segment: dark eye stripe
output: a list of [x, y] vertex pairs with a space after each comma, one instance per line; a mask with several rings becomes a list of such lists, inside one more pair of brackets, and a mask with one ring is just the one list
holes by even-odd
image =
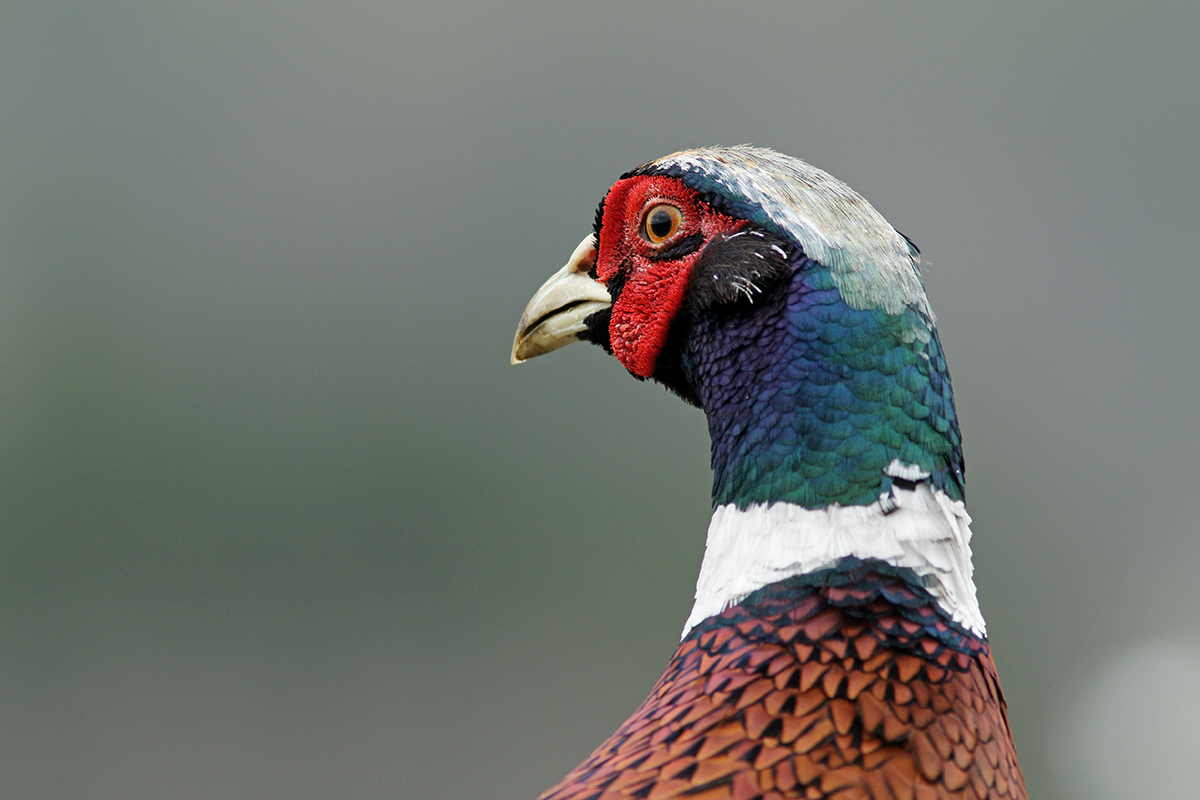
[[702, 235], [699, 231], [681, 239], [672, 246], [660, 252], [649, 255], [647, 259], [651, 261], [667, 261], [681, 258], [699, 249], [704, 242]]

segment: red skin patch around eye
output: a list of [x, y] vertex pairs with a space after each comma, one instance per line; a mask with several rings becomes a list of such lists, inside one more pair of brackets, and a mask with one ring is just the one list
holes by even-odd
[[[699, 194], [676, 179], [660, 176], [635, 176], [617, 182], [606, 195], [598, 249], [597, 278], [605, 285], [620, 273], [624, 273], [625, 283], [612, 309], [609, 333], [614, 355], [633, 374], [646, 378], [653, 376], [658, 357], [667, 339], [671, 325], [683, 303], [691, 272], [705, 245], [716, 235], [736, 231], [747, 223], [718, 212], [699, 198]], [[676, 206], [683, 212], [679, 231], [667, 242], [654, 246], [641, 233], [645, 213], [651, 206], [666, 202]], [[678, 260], [654, 261], [653, 256], [672, 247], [698, 232], [704, 243]]]

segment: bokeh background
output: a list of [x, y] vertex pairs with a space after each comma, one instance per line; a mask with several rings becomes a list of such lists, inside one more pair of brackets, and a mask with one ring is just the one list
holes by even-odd
[[576, 764], [639, 703], [670, 656], [689, 608], [708, 518], [707, 431], [701, 415], [582, 345], [514, 369], [507, 352], [523, 304], [590, 228], [595, 204], [623, 170], [683, 147], [748, 141], [797, 155], [845, 179], [921, 246], [965, 433], [978, 585], [1032, 796], [1047, 799], [1195, 797], [1200, 780], [1200, 310], [1200, 6], [1193, 2], [487, 4], [365, 0], [5, 3], [0, 19], [0, 790], [2, 798], [532, 798]]

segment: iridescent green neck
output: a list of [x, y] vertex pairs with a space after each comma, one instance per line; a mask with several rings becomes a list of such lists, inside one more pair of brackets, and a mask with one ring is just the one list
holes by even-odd
[[894, 480], [912, 480], [911, 475], [895, 476], [894, 462], [923, 476], [953, 499], [963, 499], [963, 461], [951, 387], [936, 331], [924, 311], [905, 308], [895, 315], [880, 309], [852, 309], [844, 300], [829, 269], [802, 257], [794, 274], [754, 304], [695, 321], [684, 352], [685, 368], [708, 419], [712, 440], [713, 506], [787, 502], [813, 509], [833, 505], [869, 505], [890, 491]]

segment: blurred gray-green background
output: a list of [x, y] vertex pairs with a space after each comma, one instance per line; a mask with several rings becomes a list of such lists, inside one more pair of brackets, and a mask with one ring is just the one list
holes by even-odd
[[708, 519], [707, 435], [701, 415], [582, 345], [514, 369], [507, 352], [523, 304], [590, 228], [595, 205], [622, 171], [685, 146], [749, 141], [797, 155], [849, 182], [921, 247], [964, 427], [978, 584], [1029, 785], [1035, 798], [1193, 797], [1200, 778], [1200, 470], [1200, 7], [1195, 2], [979, 3], [531, 4], [79, 1], [5, 4], [0, 23], [0, 798], [532, 798], [585, 757], [645, 696], [673, 649], [689, 606]]

